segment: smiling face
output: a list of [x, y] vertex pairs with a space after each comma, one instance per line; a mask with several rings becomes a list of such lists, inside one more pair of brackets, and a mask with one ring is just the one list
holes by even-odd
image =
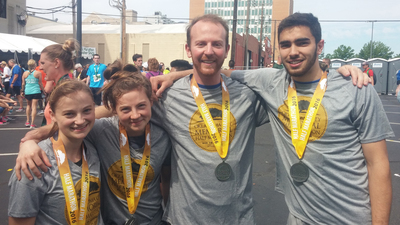
[[215, 81], [219, 82], [220, 77], [220, 73], [221, 67], [224, 61], [227, 56], [229, 50], [229, 46], [226, 42], [226, 32], [224, 28], [221, 24], [216, 24], [212, 22], [206, 21], [199, 21], [191, 27], [191, 31], [190, 38], [191, 36], [190, 45], [185, 46], [188, 57], [192, 58], [194, 67], [194, 74], [196, 81], [205, 83], [207, 80], [212, 82]]
[[71, 140], [81, 140], [86, 137], [89, 132], [92, 128], [95, 120], [95, 106], [92, 97], [87, 93], [83, 91], [78, 91], [78, 92], [62, 97], [57, 101], [55, 109], [50, 111], [52, 121], [57, 122], [59, 128], [59, 132]]
[[119, 118], [120, 123], [124, 126], [127, 132], [128, 136], [140, 136], [144, 134], [146, 125], [150, 121], [151, 115], [151, 109], [152, 103], [147, 96], [143, 88], [133, 90], [123, 95], [118, 99], [115, 111]]
[[320, 71], [319, 63], [317, 57], [322, 51], [324, 43], [323, 39], [320, 42], [316, 43], [314, 38], [310, 31], [309, 27], [303, 26], [296, 26], [284, 29], [281, 33], [279, 39], [279, 49], [283, 64], [290, 75], [296, 80], [296, 78], [301, 79], [300, 81], [312, 81], [316, 79], [322, 74], [317, 72]]

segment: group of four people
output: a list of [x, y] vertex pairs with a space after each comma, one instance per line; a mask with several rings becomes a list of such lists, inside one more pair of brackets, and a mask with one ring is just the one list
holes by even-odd
[[[252, 170], [255, 128], [267, 122], [271, 123], [276, 146], [277, 190], [283, 193], [289, 209], [288, 224], [388, 224], [391, 202], [391, 180], [385, 140], [393, 134], [378, 96], [371, 86], [359, 88], [335, 71], [327, 76], [319, 67], [318, 56], [323, 48], [320, 24], [312, 14], [296, 13], [281, 21], [278, 31], [279, 49], [285, 69], [263, 69], [244, 71], [220, 71], [229, 50], [227, 24], [218, 16], [206, 15], [193, 20], [187, 30], [186, 54], [193, 60], [193, 73], [182, 72], [151, 78], [155, 90], [162, 83], [157, 95], [164, 91], [158, 102], [152, 100], [150, 84], [132, 65], [109, 67], [112, 80], [104, 89], [103, 106], [96, 108], [96, 117], [115, 116], [94, 121], [94, 107], [90, 93], [86, 87], [62, 93], [72, 82], [61, 83], [54, 91], [59, 98], [51, 107], [52, 119], [58, 127], [47, 126], [33, 131], [25, 138], [15, 170], [10, 180], [11, 190], [9, 214], [11, 222], [26, 219], [48, 221], [52, 204], [58, 204], [58, 223], [87, 220], [86, 224], [121, 224], [128, 220], [143, 224], [255, 224], [252, 193]], [[53, 190], [59, 192], [59, 202], [47, 201]], [[44, 189], [40, 192], [26, 191], [23, 196], [21, 192], [32, 187]], [[46, 152], [34, 147], [35, 142], [50, 137], [38, 145]], [[161, 198], [167, 202], [163, 213]], [[63, 162], [72, 169], [63, 170]], [[47, 208], [37, 202], [51, 204]], [[346, 67], [341, 69], [342, 73], [348, 74]], [[25, 199], [33, 199], [32, 203], [27, 204]], [[36, 165], [44, 171], [51, 171], [40, 173]], [[39, 177], [32, 177], [30, 170]], [[179, 76], [183, 78], [172, 84]], [[353, 77], [358, 71], [352, 70]], [[167, 90], [165, 84], [172, 85]]]

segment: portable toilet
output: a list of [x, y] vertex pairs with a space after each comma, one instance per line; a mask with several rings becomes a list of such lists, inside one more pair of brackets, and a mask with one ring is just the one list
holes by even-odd
[[347, 65], [346, 61], [341, 59], [331, 59], [331, 64], [330, 69], [335, 69], [335, 70], [341, 67], [342, 66]]
[[374, 58], [367, 61], [369, 64], [369, 68], [373, 70], [374, 74], [375, 77], [376, 75], [376, 84], [374, 84], [374, 87], [377, 92], [381, 94], [387, 94], [388, 92], [388, 85], [387, 87], [388, 81], [388, 62], [386, 59], [378, 58]]
[[388, 60], [389, 67], [388, 72], [388, 80], [387, 84], [388, 88], [388, 94], [395, 94], [395, 91], [397, 87], [397, 79], [396, 75], [397, 73], [400, 69], [400, 58], [396, 58]]
[[364, 63], [365, 61], [364, 59], [356, 58], [350, 58], [352, 59], [348, 59], [346, 62], [347, 65], [350, 65], [358, 67], [359, 69], [363, 70], [362, 65], [363, 61]]

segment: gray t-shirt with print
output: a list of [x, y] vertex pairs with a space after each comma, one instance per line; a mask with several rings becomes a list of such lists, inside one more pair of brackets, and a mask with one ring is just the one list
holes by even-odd
[[[187, 76], [177, 81], [163, 93], [163, 98], [153, 105], [153, 119], [163, 127], [170, 136], [173, 148], [171, 156], [171, 185], [169, 202], [165, 210], [164, 219], [174, 225], [200, 224], [255, 224], [253, 213], [252, 185], [252, 164], [253, 160], [255, 128], [268, 121], [268, 117], [256, 94], [247, 87], [222, 75], [230, 95], [231, 112], [230, 119], [230, 145], [226, 161], [232, 168], [232, 174], [229, 180], [222, 182], [215, 177], [215, 169], [222, 161], [212, 142], [192, 94], [190, 87], [191, 76]], [[222, 121], [222, 95], [221, 86], [205, 87], [199, 85], [202, 94], [218, 129], [221, 129]]]
[[[15, 174], [15, 169], [12, 174], [9, 183], [10, 192], [8, 216], [18, 218], [36, 217], [35, 224], [69, 224], [68, 219], [67, 208], [64, 193], [56, 159], [50, 138], [39, 143], [39, 146], [44, 150], [48, 157], [52, 166], [47, 173], [43, 173], [40, 179], [36, 177], [31, 181], [22, 172], [22, 180], [18, 181]], [[100, 163], [95, 148], [88, 142], [84, 141], [86, 148], [86, 155], [89, 168], [90, 179], [89, 196], [87, 209], [86, 224], [94, 225], [99, 224], [103, 224], [101, 219], [100, 210]], [[80, 203], [81, 187], [82, 168], [69, 160], [68, 161], [78, 200]]]
[[[101, 163], [101, 173], [103, 184], [101, 193], [102, 205], [101, 209], [103, 218], [105, 224], [122, 224], [131, 217], [128, 208], [124, 188], [123, 174], [119, 141], [120, 137], [117, 117], [97, 119], [93, 128], [86, 138], [95, 146], [98, 152]], [[162, 204], [162, 199], [160, 187], [160, 175], [163, 164], [170, 154], [171, 144], [167, 135], [164, 130], [156, 125], [151, 123], [150, 129], [151, 141], [150, 168], [148, 170], [142, 194], [135, 214], [141, 225], [148, 225], [152, 220], [154, 224], [160, 221], [163, 213]], [[138, 140], [128, 136], [133, 170], [133, 182], [136, 182], [137, 174], [139, 170], [144, 148], [144, 142], [138, 146]]]
[[[371, 224], [371, 211], [368, 187], [368, 172], [361, 144], [379, 141], [394, 136], [381, 102], [376, 92], [371, 85], [360, 89], [353, 85], [350, 78], [344, 78], [334, 70], [328, 74], [327, 89], [317, 114], [302, 161], [309, 167], [310, 172], [308, 180], [301, 184], [295, 183], [289, 175], [290, 167], [299, 161], [291, 140], [287, 95], [290, 77], [285, 70], [264, 69], [245, 71], [234, 71], [231, 77], [248, 86], [261, 96], [268, 105], [268, 112], [277, 147], [276, 160], [277, 173], [276, 190], [283, 193], [290, 212], [296, 217], [309, 224]], [[318, 82], [302, 83], [296, 82], [300, 119], [302, 123]]]

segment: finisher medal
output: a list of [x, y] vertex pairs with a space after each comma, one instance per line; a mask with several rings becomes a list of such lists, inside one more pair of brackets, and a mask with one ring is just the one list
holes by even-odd
[[309, 176], [309, 170], [307, 166], [303, 163], [300, 160], [300, 162], [293, 164], [290, 169], [290, 175], [295, 182], [303, 183], [303, 182], [307, 181], [307, 180]]
[[139, 225], [139, 223], [135, 215], [131, 215], [133, 216], [123, 224], [125, 225]]
[[[327, 72], [323, 72], [317, 87], [316, 88], [308, 108], [301, 129], [300, 127], [299, 104], [298, 105], [297, 92], [295, 86], [294, 80], [291, 81], [288, 88], [288, 103], [291, 132], [292, 143], [296, 151], [297, 155], [300, 160], [303, 158], [304, 154], [312, 129], [319, 107], [321, 104], [324, 95], [327, 88]], [[307, 181], [309, 174], [309, 168], [305, 164], [300, 161], [300, 162], [293, 164], [290, 169], [290, 175], [295, 182], [301, 183]]]
[[230, 178], [232, 171], [232, 170], [229, 164], [222, 162], [217, 166], [215, 170], [215, 174], [216, 178], [220, 181], [226, 181]]

